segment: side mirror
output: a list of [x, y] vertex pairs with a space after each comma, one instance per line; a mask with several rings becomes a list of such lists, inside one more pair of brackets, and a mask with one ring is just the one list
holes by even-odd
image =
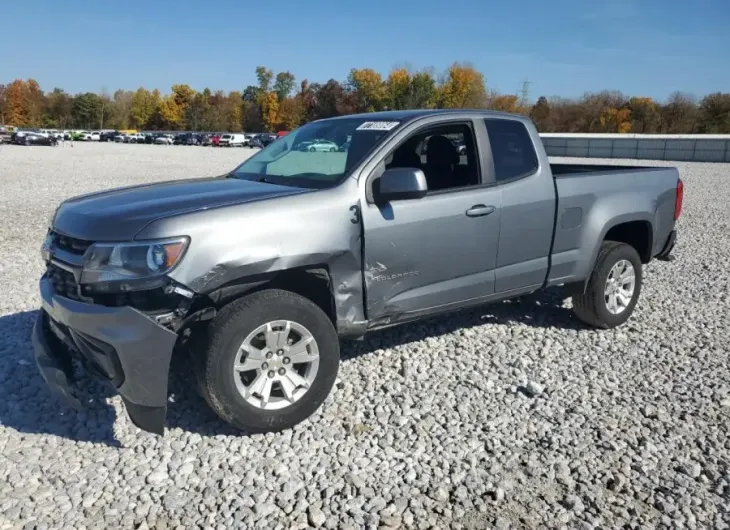
[[414, 168], [392, 168], [387, 170], [375, 181], [376, 187], [374, 195], [377, 202], [382, 203], [398, 200], [419, 199], [423, 197], [427, 194], [428, 189], [425, 175], [422, 170]]

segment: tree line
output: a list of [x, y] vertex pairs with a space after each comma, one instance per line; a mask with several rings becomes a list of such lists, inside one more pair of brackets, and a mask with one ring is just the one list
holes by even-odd
[[59, 87], [45, 93], [34, 79], [17, 79], [0, 87], [0, 124], [28, 127], [59, 128], [224, 131], [244, 131], [256, 132], [290, 130], [311, 120], [361, 112], [423, 108], [482, 108], [523, 114], [531, 117], [540, 132], [653, 133], [675, 134], [702, 133], [730, 134], [730, 93], [712, 93], [699, 99], [689, 94], [676, 91], [664, 102], [647, 97], [627, 96], [618, 91], [587, 92], [581, 98], [540, 97], [532, 104], [526, 94], [501, 94], [487, 88], [484, 75], [468, 64], [455, 63], [439, 76], [429, 69], [414, 71], [397, 67], [385, 77], [371, 69], [352, 69], [345, 81], [331, 79], [323, 83], [311, 83], [305, 79], [298, 83], [294, 75], [288, 71], [275, 73], [262, 65], [256, 68], [257, 83], [240, 91], [197, 91], [186, 84], [175, 84], [167, 94], [141, 87], [135, 91], [118, 90], [111, 94], [107, 91], [70, 94]]

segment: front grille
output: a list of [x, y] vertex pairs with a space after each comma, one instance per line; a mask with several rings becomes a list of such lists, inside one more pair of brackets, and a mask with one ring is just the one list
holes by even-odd
[[52, 263], [47, 264], [46, 274], [54, 289], [57, 294], [76, 301], [80, 301], [78, 285], [74, 276], [72, 273], [65, 270]]
[[94, 243], [92, 242], [67, 236], [51, 230], [51, 235], [53, 239], [53, 245], [58, 248], [74, 254], [80, 255], [84, 254], [89, 247]]
[[94, 303], [110, 307], [130, 306], [141, 311], [147, 312], [164, 311], [170, 311], [176, 308], [179, 301], [177, 297], [173, 295], [166, 294], [163, 288], [157, 288], [152, 290], [110, 294], [94, 293], [93, 296]]

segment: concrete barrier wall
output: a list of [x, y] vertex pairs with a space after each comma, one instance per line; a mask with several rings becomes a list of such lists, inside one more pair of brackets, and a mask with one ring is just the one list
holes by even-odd
[[580, 157], [585, 158], [612, 158], [681, 161], [712, 162], [730, 162], [730, 135], [653, 135], [631, 134], [585, 134], [563, 133], [545, 133], [540, 135], [548, 156]]

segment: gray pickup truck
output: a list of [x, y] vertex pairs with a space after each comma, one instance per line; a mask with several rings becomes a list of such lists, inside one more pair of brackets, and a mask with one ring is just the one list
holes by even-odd
[[162, 435], [168, 403], [168, 372], [173, 351], [188, 355], [198, 388], [209, 405], [224, 421], [250, 432], [276, 431], [294, 426], [319, 408], [332, 389], [339, 368], [341, 339], [360, 339], [369, 331], [468, 307], [520, 296], [548, 287], [563, 286], [578, 319], [594, 328], [611, 328], [625, 323], [635, 308], [642, 285], [642, 266], [653, 259], [670, 260], [676, 237], [675, 224], [682, 210], [683, 184], [675, 168], [550, 164], [533, 123], [521, 116], [472, 110], [417, 110], [343, 116], [308, 123], [261, 150], [228, 174], [102, 191], [65, 200], [53, 215], [41, 252], [47, 268], [39, 283], [43, 306], [32, 333], [37, 364], [51, 390], [76, 408], [81, 406], [72, 389], [74, 358], [115, 387], [136, 427]]

